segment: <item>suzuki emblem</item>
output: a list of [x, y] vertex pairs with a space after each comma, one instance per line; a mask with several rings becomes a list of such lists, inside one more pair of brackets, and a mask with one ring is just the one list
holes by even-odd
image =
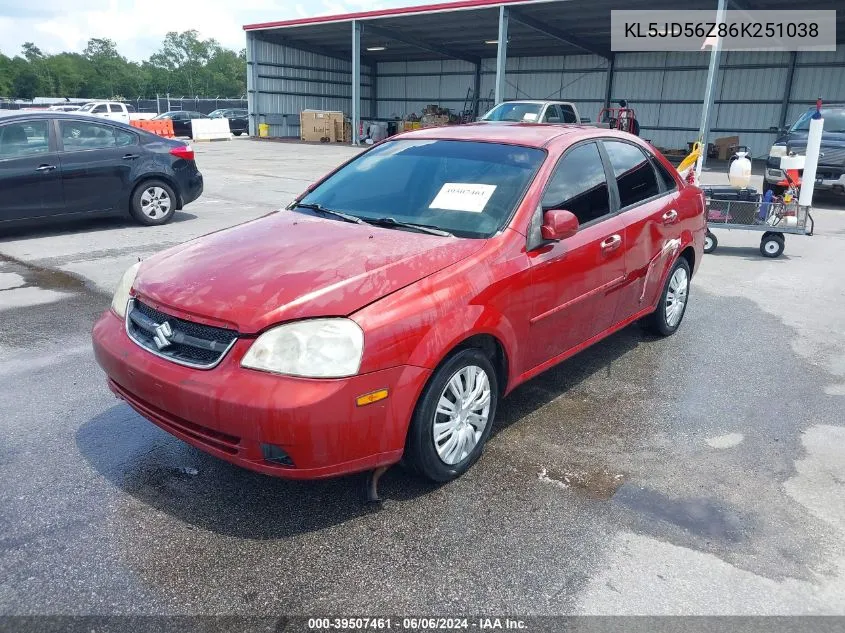
[[173, 333], [169, 322], [165, 322], [155, 327], [155, 333], [153, 339], [156, 347], [160, 350], [170, 345], [171, 341], [169, 340]]

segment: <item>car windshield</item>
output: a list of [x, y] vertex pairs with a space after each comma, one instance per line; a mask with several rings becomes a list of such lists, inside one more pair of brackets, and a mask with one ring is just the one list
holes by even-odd
[[544, 150], [504, 144], [449, 140], [398, 140], [387, 142], [362, 155], [335, 173], [300, 200], [302, 204], [316, 205], [368, 220], [391, 218], [398, 222], [418, 224], [441, 229], [460, 237], [486, 238], [500, 230], [510, 218], [546, 155]]
[[174, 113], [170, 112], [165, 112], [167, 113], [158, 114], [157, 116], [153, 117], [153, 120], [157, 120], [170, 119]]
[[[831, 109], [822, 108], [821, 113], [824, 120], [823, 132], [830, 132], [845, 133], [845, 108]], [[811, 109], [804, 113], [793, 125], [789, 131], [792, 132], [809, 130], [810, 121], [816, 109]]]
[[482, 117], [483, 121], [537, 122], [541, 110], [542, 104], [518, 102], [507, 102], [498, 105]]
[[79, 108], [78, 112], [90, 112], [95, 106], [96, 108], [97, 103], [88, 103], [90, 104], [86, 104]]
[[213, 118], [224, 117], [226, 113], [226, 110], [222, 109], [218, 109], [211, 112], [208, 116], [209, 118]]

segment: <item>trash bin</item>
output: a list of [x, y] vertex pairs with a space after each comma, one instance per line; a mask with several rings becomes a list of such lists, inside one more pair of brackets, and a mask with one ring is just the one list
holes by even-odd
[[259, 123], [258, 128], [259, 133], [259, 137], [269, 137], [269, 124], [265, 123]]

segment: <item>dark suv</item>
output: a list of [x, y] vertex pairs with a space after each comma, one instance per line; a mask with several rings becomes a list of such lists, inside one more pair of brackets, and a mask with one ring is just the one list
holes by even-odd
[[230, 130], [234, 135], [239, 136], [246, 133], [248, 134], [249, 129], [248, 116], [248, 111], [244, 109], [219, 109], [209, 113], [209, 118], [227, 118], [229, 121], [229, 126]]
[[[845, 105], [829, 105], [821, 109], [824, 125], [815, 188], [845, 193]], [[780, 166], [780, 157], [792, 154], [803, 154], [806, 149], [808, 131], [811, 118], [817, 108], [813, 107], [807, 110], [773, 145], [768, 155], [765, 177], [765, 188], [781, 193], [787, 184], [786, 177]]]

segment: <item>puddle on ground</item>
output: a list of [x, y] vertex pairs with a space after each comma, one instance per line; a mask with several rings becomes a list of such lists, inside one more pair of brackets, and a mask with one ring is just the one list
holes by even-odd
[[618, 487], [612, 499], [613, 503], [619, 504], [645, 518], [661, 520], [673, 524], [701, 537], [738, 542], [746, 538], [742, 519], [735, 513], [711, 499], [699, 498], [675, 499], [653, 490], [627, 483]]
[[83, 280], [63, 271], [46, 269], [22, 262], [15, 259], [0, 255], [0, 262], [7, 263], [18, 269], [16, 272], [23, 277], [25, 283], [21, 287], [36, 287], [47, 290], [67, 291], [81, 291], [87, 289]]
[[543, 468], [538, 474], [538, 479], [542, 482], [553, 485], [563, 489], [573, 489], [581, 492], [594, 499], [605, 500], [612, 498], [624, 481], [624, 475], [617, 473], [613, 473], [606, 469], [592, 470], [575, 469], [553, 470]]

